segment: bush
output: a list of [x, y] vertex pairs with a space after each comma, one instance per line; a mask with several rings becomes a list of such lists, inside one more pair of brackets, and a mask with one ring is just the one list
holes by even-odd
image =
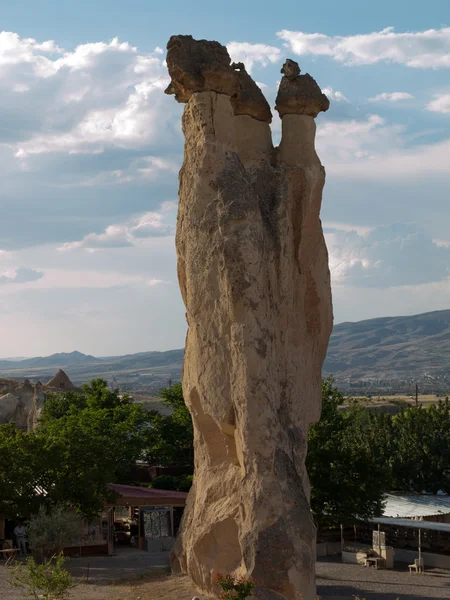
[[188, 492], [192, 486], [193, 480], [193, 476], [191, 475], [187, 475], [179, 478], [179, 482], [178, 489], [179, 491]]
[[27, 596], [31, 596], [36, 600], [41, 596], [45, 600], [63, 600], [68, 597], [69, 590], [73, 588], [74, 584], [72, 576], [63, 566], [66, 559], [61, 553], [59, 556], [54, 556], [41, 564], [37, 564], [33, 558], [29, 556], [24, 566], [20, 565], [12, 569], [8, 581], [12, 587], [21, 588]]
[[255, 587], [255, 582], [251, 579], [237, 578], [229, 574], [224, 576], [220, 573], [215, 577], [216, 583], [223, 589], [219, 597], [223, 600], [245, 600], [251, 596]]
[[70, 545], [79, 539], [81, 535], [81, 519], [77, 514], [63, 506], [55, 506], [50, 510], [46, 510], [44, 506], [41, 506], [37, 514], [31, 517], [28, 528], [28, 539], [33, 552], [47, 558], [56, 554], [60, 554], [65, 547]]
[[178, 490], [178, 484], [177, 477], [170, 475], [160, 475], [153, 478], [151, 482], [149, 487], [157, 489], [174, 490]]
[[193, 475], [172, 476], [174, 475], [160, 475], [155, 477], [154, 477], [149, 486], [150, 487], [156, 489], [160, 489], [180, 491], [188, 492], [192, 485], [193, 479]]

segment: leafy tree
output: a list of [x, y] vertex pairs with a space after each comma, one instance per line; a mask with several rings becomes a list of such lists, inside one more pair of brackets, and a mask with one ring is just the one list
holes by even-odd
[[396, 489], [419, 492], [427, 492], [436, 493], [440, 490], [450, 493], [450, 403], [447, 399], [427, 408], [420, 406], [411, 406], [407, 408], [393, 418], [393, 424], [395, 436], [395, 451], [393, 455], [393, 476]]
[[176, 383], [160, 391], [161, 401], [172, 409], [171, 415], [153, 414], [152, 419], [152, 435], [147, 450], [147, 459], [155, 465], [168, 466], [176, 465], [185, 468], [187, 473], [192, 473], [194, 465], [193, 432], [192, 418], [184, 402], [181, 383]]
[[80, 539], [81, 533], [81, 517], [69, 510], [65, 506], [57, 505], [48, 509], [43, 505], [41, 505], [37, 514], [31, 516], [27, 529], [28, 531], [28, 538], [34, 555], [39, 555], [46, 558], [50, 558], [61, 553], [66, 546], [69, 546]]
[[20, 514], [29, 515], [37, 512], [40, 504], [69, 506], [88, 517], [97, 515], [108, 501], [114, 501], [116, 494], [107, 487], [109, 483], [120, 482], [127, 478], [130, 468], [152, 442], [153, 429], [152, 420], [157, 412], [146, 411], [142, 406], [132, 403], [129, 398], [109, 389], [105, 381], [98, 379], [84, 386], [81, 393], [72, 392], [49, 397], [43, 406], [39, 427], [32, 433], [20, 432], [10, 425], [0, 427], [0, 511], [10, 515]]
[[42, 500], [38, 490], [45, 479], [42, 464], [45, 460], [42, 446], [35, 437], [19, 430], [12, 423], [0, 426], [0, 512], [11, 516], [26, 515], [37, 510]]
[[386, 460], [387, 449], [391, 439], [388, 419], [383, 416], [372, 413], [356, 403], [352, 404], [348, 409], [343, 409], [344, 398], [335, 387], [332, 379], [327, 379], [322, 384], [322, 415], [320, 421], [309, 429], [309, 450], [306, 462], [311, 483], [311, 506], [318, 525], [331, 525], [341, 523], [352, 523], [381, 514], [384, 493], [389, 490], [391, 481], [389, 465]]
[[172, 476], [174, 475], [160, 475], [152, 479], [149, 487], [157, 489], [161, 489], [181, 491], [188, 492], [192, 485], [193, 479], [193, 475]]
[[81, 394], [71, 392], [62, 395], [50, 397], [45, 403], [41, 414], [40, 423], [34, 435], [44, 449], [47, 474], [50, 483], [46, 489], [47, 497], [53, 503], [69, 505], [88, 517], [98, 514], [106, 502], [114, 500], [115, 494], [107, 487], [107, 483], [118, 482], [128, 474], [130, 467], [141, 456], [151, 437], [153, 412], [146, 411], [142, 406], [132, 403], [127, 395], [121, 396], [118, 390], [110, 391], [105, 380], [97, 379], [84, 386]]

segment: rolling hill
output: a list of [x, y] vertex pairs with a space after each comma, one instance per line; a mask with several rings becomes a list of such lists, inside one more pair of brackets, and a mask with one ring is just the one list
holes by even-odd
[[405, 378], [436, 374], [438, 372], [450, 372], [450, 309], [411, 316], [379, 318], [352, 323], [342, 323], [335, 326], [332, 334], [324, 367], [324, 372], [340, 377], [350, 376], [359, 379], [373, 377], [389, 379]]
[[17, 361], [7, 360], [0, 361], [0, 377], [7, 377], [17, 380], [28, 378], [34, 382], [38, 381], [47, 382], [60, 367], [67, 373], [74, 384], [78, 385], [99, 377], [104, 378], [113, 385], [117, 385], [124, 391], [140, 392], [153, 394], [162, 387], [166, 386], [169, 380], [180, 380], [184, 350], [180, 349], [163, 352], [147, 352], [123, 356], [98, 358], [78, 352], [57, 354], [47, 357], [31, 358]]
[[[327, 357], [324, 366], [324, 374], [332, 374], [339, 379], [350, 377], [356, 379], [376, 378], [381, 379], [396, 379], [416, 377], [445, 372], [450, 375], [450, 309], [411, 316], [378, 318], [352, 323], [342, 323], [335, 326], [331, 338]], [[29, 358], [21, 360], [0, 360], [0, 377], [8, 377], [19, 380], [26, 377], [33, 381], [48, 381], [60, 367], [64, 369], [74, 384], [79, 385], [97, 376], [120, 386], [122, 390], [152, 394], [172, 380], [180, 380], [184, 350], [178, 349], [164, 352], [146, 352], [114, 357], [96, 357], [78, 352], [54, 354], [48, 357]]]

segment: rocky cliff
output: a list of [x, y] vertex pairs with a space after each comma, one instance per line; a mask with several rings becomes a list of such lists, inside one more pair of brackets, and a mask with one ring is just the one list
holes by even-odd
[[13, 422], [17, 428], [29, 431], [36, 427], [41, 409], [45, 400], [45, 394], [49, 392], [57, 393], [76, 389], [64, 371], [60, 370], [47, 384], [43, 385], [39, 382], [33, 385], [27, 378], [23, 383], [8, 379], [0, 379], [0, 425]]
[[167, 65], [172, 79], [167, 92], [186, 104], [183, 116], [185, 143], [184, 161], [180, 174], [179, 207], [176, 239], [179, 281], [189, 323], [183, 374], [183, 392], [193, 418], [195, 435], [195, 479], [172, 560], [173, 570], [184, 572], [205, 592], [217, 591], [213, 579], [218, 570], [256, 578], [258, 598], [294, 600], [300, 592], [305, 600], [314, 600], [315, 531], [309, 508], [309, 487], [305, 464], [308, 426], [319, 419], [321, 370], [332, 326], [332, 316], [328, 259], [319, 216], [325, 173], [314, 148], [315, 116], [330, 104], [310, 75], [301, 75], [297, 63], [286, 61], [276, 105], [282, 119], [282, 142], [274, 149], [270, 130], [271, 112], [264, 96], [240, 63], [232, 65], [226, 49], [216, 42], [197, 41], [188, 36], [173, 36], [168, 43]]

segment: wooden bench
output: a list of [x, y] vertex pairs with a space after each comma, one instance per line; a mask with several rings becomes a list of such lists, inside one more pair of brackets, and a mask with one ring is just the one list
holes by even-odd
[[9, 549], [1, 549], [0, 552], [0, 556], [6, 561], [6, 565], [15, 560], [17, 556], [17, 554], [19, 550], [16, 548], [12, 549], [8, 548]]

